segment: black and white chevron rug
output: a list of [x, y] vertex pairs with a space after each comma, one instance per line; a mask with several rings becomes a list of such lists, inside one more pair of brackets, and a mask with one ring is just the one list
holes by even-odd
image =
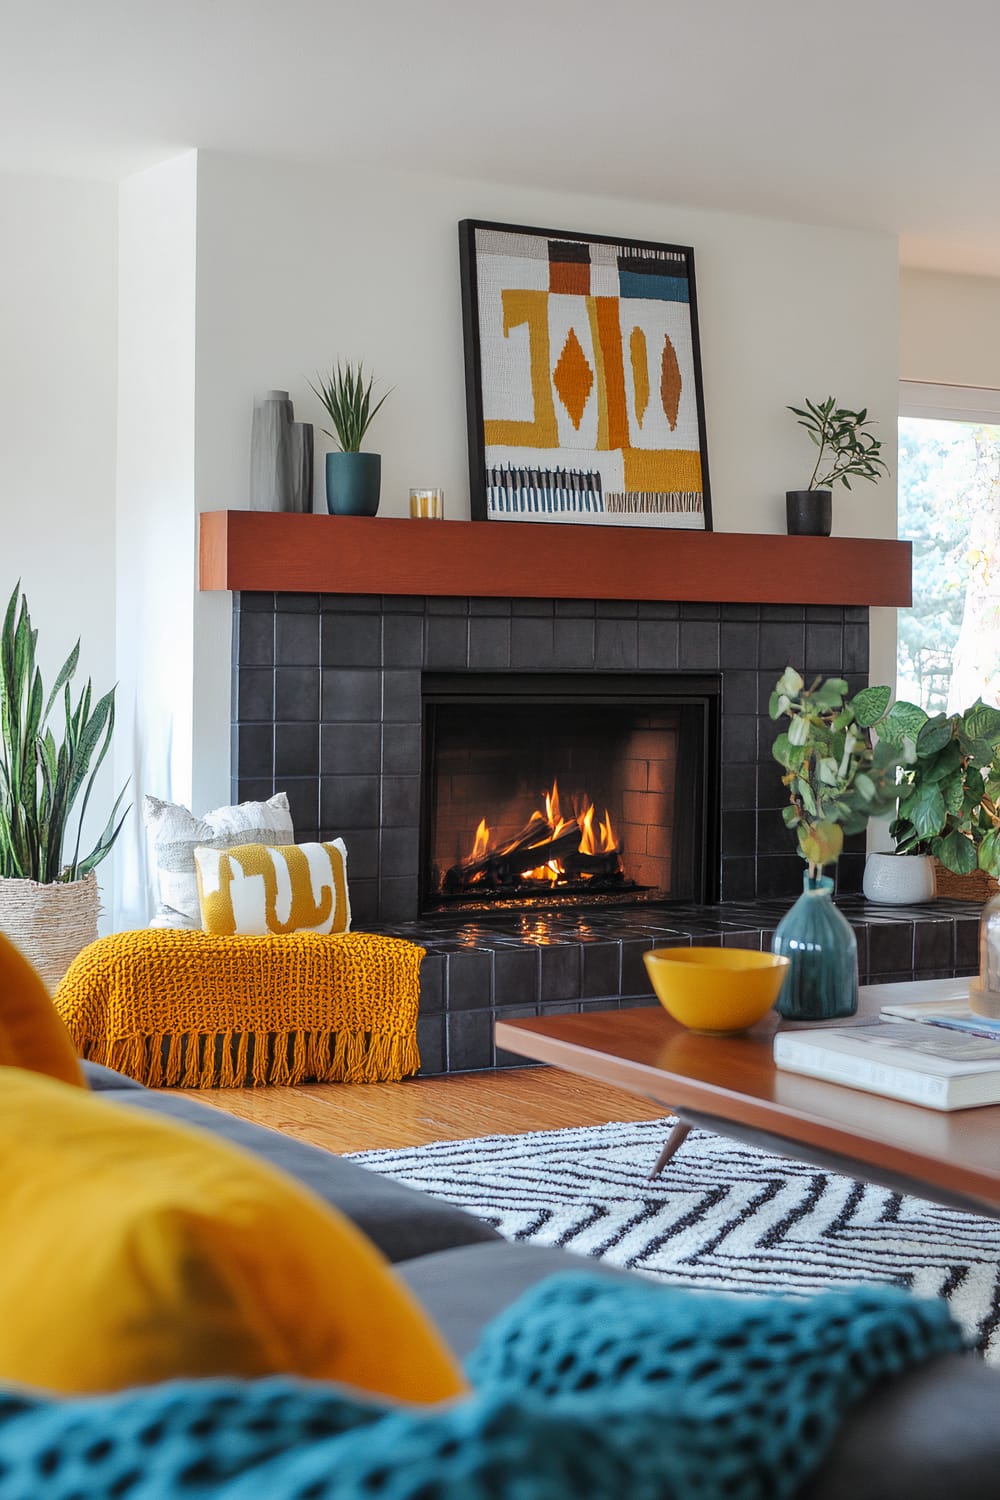
[[464, 1208], [497, 1228], [508, 1239], [556, 1246], [637, 1270], [676, 1284], [747, 1293], [801, 1293], [867, 1282], [890, 1282], [925, 1296], [945, 1295], [955, 1315], [991, 1361], [1000, 1364], [1000, 1221], [976, 1217], [757, 1150], [703, 1131], [694, 1131], [657, 1180], [647, 1178], [672, 1121], [666, 1119], [436, 1143], [414, 1148], [353, 1154], [354, 1161]]

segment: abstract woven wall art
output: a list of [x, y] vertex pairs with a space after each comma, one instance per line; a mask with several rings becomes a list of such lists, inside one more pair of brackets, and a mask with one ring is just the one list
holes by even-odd
[[711, 520], [693, 257], [691, 248], [466, 220], [460, 226], [472, 519], [535, 521], [711, 529]]

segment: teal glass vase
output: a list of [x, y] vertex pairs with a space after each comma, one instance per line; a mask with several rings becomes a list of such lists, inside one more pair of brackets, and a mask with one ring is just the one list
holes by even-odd
[[803, 883], [803, 893], [778, 925], [772, 941], [772, 952], [789, 957], [790, 966], [775, 1007], [785, 1019], [799, 1021], [823, 1021], [851, 1016], [856, 1013], [858, 996], [857, 946], [855, 936], [848, 922], [832, 901], [833, 879], [821, 875], [813, 877], [806, 871]]

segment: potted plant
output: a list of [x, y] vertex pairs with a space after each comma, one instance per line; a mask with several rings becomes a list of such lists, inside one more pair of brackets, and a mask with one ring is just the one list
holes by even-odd
[[798, 424], [806, 429], [818, 451], [814, 468], [806, 489], [786, 491], [787, 533], [795, 535], [830, 535], [832, 522], [832, 486], [839, 481], [849, 490], [851, 477], [874, 481], [889, 471], [885, 460], [880, 457], [881, 441], [871, 433], [872, 421], [868, 418], [866, 407], [856, 412], [840, 406], [832, 396], [818, 404], [806, 399], [805, 408], [788, 407], [799, 419]]
[[[895, 845], [895, 855], [870, 856], [865, 875], [865, 893], [871, 899], [895, 902], [917, 899], [909, 870], [922, 869], [923, 900], [935, 893], [935, 861], [956, 876], [967, 877], [981, 871], [984, 879], [1000, 876], [1000, 711], [978, 700], [971, 708], [951, 715], [929, 715], [917, 705], [899, 700], [873, 724], [880, 739], [894, 747], [904, 757], [899, 781], [897, 814], [889, 829]], [[903, 889], [895, 894], [901, 868], [907, 872]], [[877, 690], [888, 697], [888, 688]], [[896, 856], [908, 856], [904, 864]]]
[[800, 852], [807, 865], [801, 897], [777, 926], [772, 947], [792, 960], [776, 1008], [789, 1019], [822, 1020], [852, 1015], [857, 1007], [857, 953], [854, 932], [832, 902], [833, 878], [823, 872], [839, 858], [846, 835], [863, 831], [870, 817], [890, 816], [895, 807], [898, 754], [888, 742], [873, 743], [862, 721], [880, 718], [885, 709], [878, 689], [866, 689], [850, 700], [848, 683], [838, 677], [816, 681], [808, 688], [800, 674], [788, 666], [776, 685], [769, 706], [771, 720], [789, 719], [788, 726], [774, 741], [773, 754], [784, 769], [783, 781], [790, 799], [782, 814], [787, 827], [795, 829]]
[[333, 514], [374, 516], [377, 512], [380, 492], [380, 454], [360, 453], [361, 445], [369, 426], [390, 392], [386, 393], [372, 406], [373, 376], [365, 383], [362, 364], [337, 363], [328, 376], [318, 375], [312, 388], [324, 406], [334, 430], [324, 429], [325, 434], [339, 444], [340, 450], [326, 455], [326, 488], [328, 509]]
[[[10, 598], [0, 633], [0, 926], [54, 987], [76, 954], [97, 936], [98, 894], [94, 869], [109, 854], [128, 811], [119, 816], [124, 790], [118, 796], [95, 847], [81, 854], [81, 830], [96, 778], [109, 748], [114, 726], [114, 688], [94, 703], [90, 680], [74, 704], [70, 684], [78, 665], [79, 641], [74, 647], [46, 696], [36, 658], [36, 637], [19, 583]], [[75, 833], [70, 822], [79, 799]]]

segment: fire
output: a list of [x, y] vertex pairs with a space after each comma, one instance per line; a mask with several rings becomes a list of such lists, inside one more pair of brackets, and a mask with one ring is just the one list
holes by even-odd
[[[566, 860], [560, 856], [551, 858], [536, 867], [520, 871], [522, 880], [555, 884], [561, 880], [590, 878], [589, 872], [573, 866], [573, 856], [604, 857], [618, 867], [619, 847], [608, 808], [599, 821], [594, 804], [581, 797], [573, 799], [569, 816], [562, 811], [557, 780], [553, 779], [552, 788], [543, 793], [543, 807], [533, 810], [520, 847], [530, 852], [535, 846], [547, 848], [561, 838], [566, 838], [573, 850]], [[477, 827], [472, 851], [466, 863], [471, 864], [485, 863], [491, 854], [500, 854], [487, 821], [483, 817]], [[468, 883], [473, 884], [485, 878], [483, 871], [471, 875]], [[537, 837], [530, 836], [537, 824]], [[575, 833], [580, 834], [577, 842], [572, 838]]]
[[484, 857], [490, 849], [492, 841], [491, 833], [484, 817], [477, 826], [471, 860], [478, 860]]

